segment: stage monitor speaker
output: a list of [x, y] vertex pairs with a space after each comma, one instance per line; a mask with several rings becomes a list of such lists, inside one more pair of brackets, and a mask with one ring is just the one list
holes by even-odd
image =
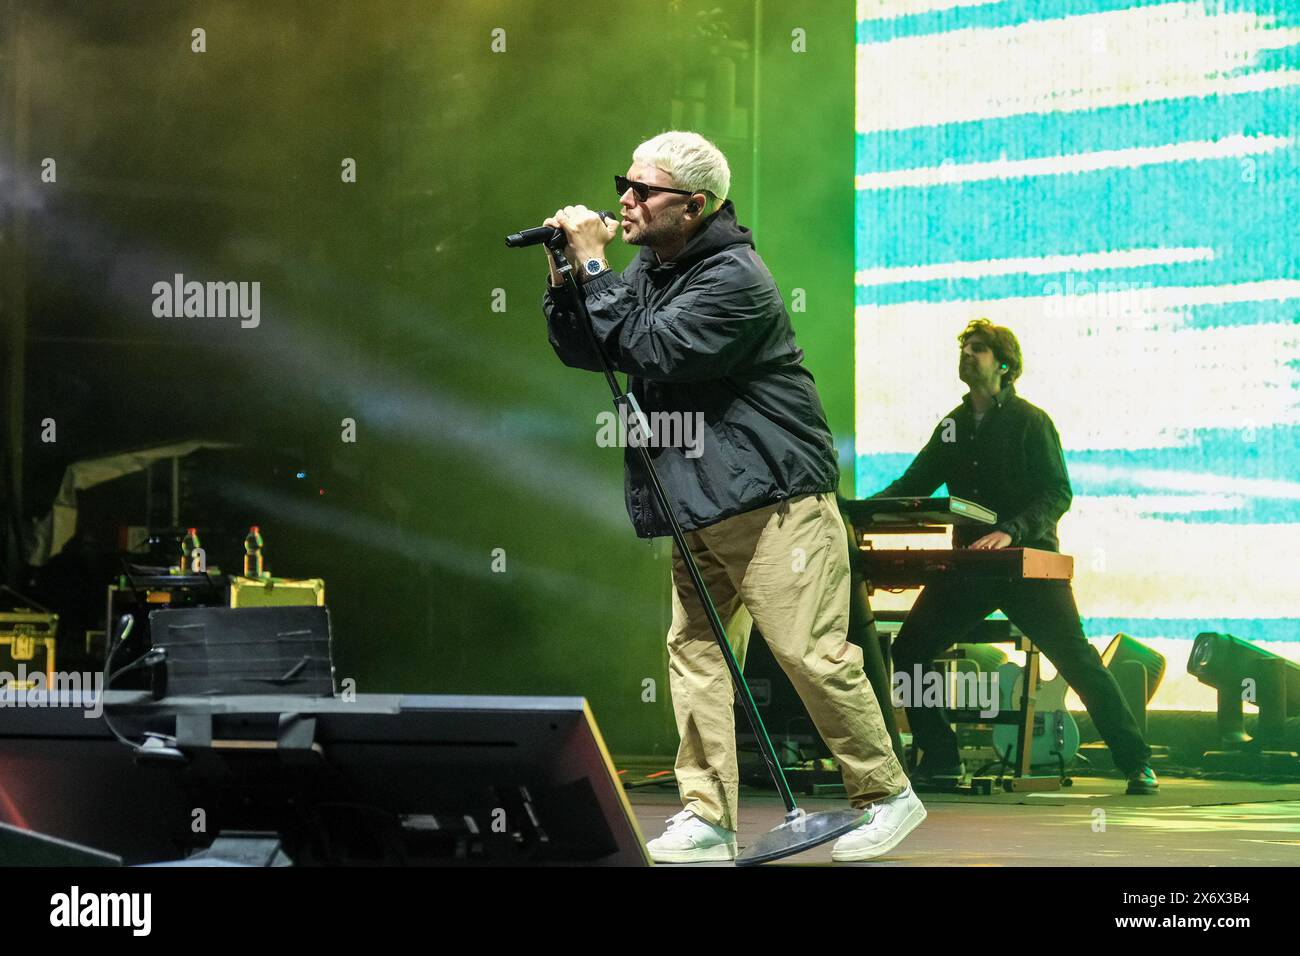
[[67, 866], [88, 867], [118, 867], [123, 865], [122, 857], [0, 822], [0, 865], [12, 867], [63, 867]]
[[[251, 831], [278, 835], [288, 858], [298, 865], [648, 865], [641, 833], [586, 700], [579, 697], [441, 696], [356, 695], [352, 698], [290, 696], [219, 696], [153, 699], [143, 692], [108, 692], [106, 706], [117, 728], [133, 740], [148, 732], [173, 733], [178, 719], [211, 723], [210, 743], [183, 748], [187, 761], [142, 762], [111, 736], [101, 717], [87, 717], [72, 694], [64, 694], [61, 707], [0, 710], [0, 766], [8, 801], [0, 802], [0, 821], [9, 813], [38, 830], [119, 854], [132, 864], [181, 860], [210, 847], [220, 835]], [[195, 833], [195, 808], [203, 808], [203, 832]], [[310, 732], [284, 736], [285, 721]]]

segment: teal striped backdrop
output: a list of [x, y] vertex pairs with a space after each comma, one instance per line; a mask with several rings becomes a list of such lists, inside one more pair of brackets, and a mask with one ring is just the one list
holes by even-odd
[[1171, 671], [1156, 705], [1208, 709], [1214, 698], [1184, 673], [1190, 642], [1200, 630], [1223, 630], [1300, 659], [1300, 243], [1300, 0], [1235, 0], [1151, 3], [1111, 0], [859, 0], [857, 25], [856, 362], [857, 492], [868, 495], [898, 474], [965, 389], [956, 378], [956, 335], [970, 318], [986, 316], [1017, 331], [1026, 357], [1019, 393], [1051, 414], [1062, 436], [1076, 498], [1061, 526], [1063, 549], [1076, 555], [1076, 591], [1089, 636], [1101, 641], [1122, 630], [1166, 652]]

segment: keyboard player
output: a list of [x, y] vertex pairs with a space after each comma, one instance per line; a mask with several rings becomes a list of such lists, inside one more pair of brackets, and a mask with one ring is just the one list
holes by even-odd
[[[996, 526], [954, 526], [954, 546], [981, 549], [1020, 547], [1059, 551], [1056, 525], [1071, 503], [1072, 494], [1058, 434], [1048, 414], [1017, 395], [1014, 384], [1023, 370], [1019, 341], [1009, 329], [976, 318], [960, 335], [959, 377], [969, 388], [960, 405], [939, 422], [930, 438], [903, 475], [873, 497], [929, 496], [945, 483], [950, 495], [967, 499], [998, 513]], [[1150, 751], [1115, 681], [1085, 637], [1069, 581], [961, 579], [951, 575], [928, 584], [913, 605], [893, 646], [894, 671], [912, 675], [915, 664], [933, 668], [933, 658], [960, 640], [991, 612], [999, 609], [1036, 644], [1079, 695], [1120, 770], [1128, 777], [1128, 794], [1156, 793], [1158, 782], [1148, 763]], [[924, 756], [910, 777], [917, 783], [964, 772], [955, 735], [941, 707], [907, 707], [915, 744]]]

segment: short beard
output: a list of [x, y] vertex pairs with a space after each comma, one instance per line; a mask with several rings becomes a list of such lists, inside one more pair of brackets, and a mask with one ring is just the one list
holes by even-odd
[[683, 233], [684, 208], [679, 213], [676, 219], [672, 221], [666, 221], [659, 219], [650, 227], [642, 226], [639, 232], [627, 240], [627, 244], [640, 246], [645, 245], [656, 247], [671, 246]]

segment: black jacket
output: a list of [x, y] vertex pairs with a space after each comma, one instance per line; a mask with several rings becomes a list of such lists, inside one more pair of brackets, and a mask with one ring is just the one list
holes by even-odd
[[[676, 258], [661, 265], [651, 248], [645, 246], [622, 274], [608, 271], [582, 286], [594, 330], [614, 369], [628, 373], [628, 389], [645, 413], [670, 412], [701, 416], [703, 443], [696, 458], [689, 447], [650, 447], [649, 452], [683, 529], [692, 530], [797, 495], [834, 491], [838, 483], [838, 464], [831, 433], [811, 374], [806, 368], [777, 285], [754, 249], [750, 231], [738, 225], [730, 200], [709, 217]], [[552, 346], [565, 365], [595, 371], [602, 368], [563, 291], [548, 286], [543, 302]], [[654, 501], [635, 448], [625, 449], [625, 485], [628, 512], [639, 537], [669, 535], [671, 528]]]
[[936, 427], [930, 439], [902, 476], [874, 497], [927, 496], [946, 483], [950, 495], [973, 501], [997, 513], [996, 526], [959, 526], [954, 529], [954, 545], [962, 547], [995, 529], [1009, 533], [1013, 546], [1059, 551], [1056, 524], [1072, 503], [1072, 494], [1059, 436], [1048, 414], [1016, 395], [1014, 385], [1004, 387], [977, 430], [968, 394]]

